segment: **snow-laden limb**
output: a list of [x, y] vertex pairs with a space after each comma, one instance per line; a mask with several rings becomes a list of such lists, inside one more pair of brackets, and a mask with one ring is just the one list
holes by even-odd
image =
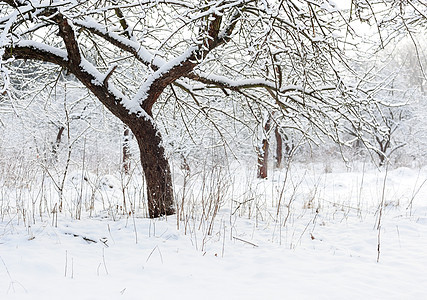
[[188, 77], [191, 79], [198, 81], [202, 83], [232, 90], [246, 89], [251, 88], [263, 88], [273, 90], [285, 95], [290, 92], [296, 92], [309, 95], [313, 95], [317, 92], [334, 90], [337, 88], [331, 85], [327, 86], [321, 86], [314, 89], [309, 89], [301, 85], [285, 85], [281, 87], [277, 86], [277, 83], [273, 81], [260, 78], [244, 79], [231, 79], [225, 76], [217, 75], [199, 71], [195, 71], [194, 74], [190, 74]]
[[[69, 68], [68, 56], [66, 51], [42, 43], [25, 40], [24, 41], [20, 41], [12, 48], [3, 48], [9, 55], [5, 57], [10, 60], [12, 56], [19, 59], [34, 59], [54, 63], [60, 65], [65, 68]], [[113, 83], [108, 83], [108, 90], [112, 97], [126, 109], [129, 114], [136, 114], [143, 117], [147, 120], [151, 120], [151, 117], [144, 111], [140, 105], [137, 105], [116, 88]], [[82, 58], [79, 67], [82, 73], [90, 78], [90, 83], [101, 88], [104, 88], [104, 82], [111, 70], [109, 70], [105, 73], [99, 72], [96, 67], [84, 58]]]
[[102, 89], [107, 88], [108, 92], [112, 95], [116, 102], [121, 104], [126, 110], [130, 114], [134, 114], [138, 116], [143, 118], [148, 121], [152, 121], [152, 119], [141, 106], [139, 103], [136, 103], [130, 99], [117, 89], [114, 84], [110, 82], [107, 84], [108, 77], [111, 73], [115, 67], [114, 66], [109, 69], [104, 73], [99, 72], [90, 62], [83, 58], [81, 61], [80, 66], [81, 70], [86, 73], [92, 77], [91, 82], [94, 85], [98, 86]]
[[74, 20], [74, 24], [81, 27], [86, 29], [91, 32], [101, 37], [115, 46], [134, 55], [143, 63], [147, 65], [151, 65], [158, 68], [167, 62], [160, 57], [153, 54], [134, 39], [129, 39], [114, 32], [107, 30], [104, 25], [101, 24], [92, 18], [86, 17], [83, 21], [78, 19]]
[[11, 47], [11, 53], [13, 56], [13, 49], [17, 47], [21, 48], [25, 48], [32, 49], [38, 52], [46, 53], [46, 55], [51, 55], [54, 57], [60, 58], [65, 62], [69, 61], [68, 60], [68, 55], [66, 51], [55, 47], [38, 42], [29, 40], [23, 40], [18, 42]]
[[143, 104], [147, 99], [153, 91], [153, 84], [162, 79], [162, 77], [166, 77], [172, 72], [174, 68], [178, 68], [183, 65], [184, 62], [188, 62], [189, 58], [193, 56], [195, 52], [200, 47], [192, 46], [186, 51], [181, 55], [163, 64], [151, 75], [149, 75], [141, 86], [136, 94], [133, 98], [132, 101], [135, 105], [139, 106]]

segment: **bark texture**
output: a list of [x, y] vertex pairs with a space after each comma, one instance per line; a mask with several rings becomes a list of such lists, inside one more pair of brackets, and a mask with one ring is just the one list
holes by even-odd
[[130, 143], [131, 135], [130, 130], [128, 126], [124, 125], [123, 136], [122, 155], [123, 172], [126, 174], [129, 174], [131, 166], [131, 163], [130, 158], [131, 160]]
[[262, 149], [258, 157], [258, 178], [267, 178], [268, 173], [267, 168], [268, 170], [268, 166], [267, 164], [268, 158], [269, 144], [267, 139], [263, 139], [261, 147]]
[[275, 128], [276, 147], [276, 167], [279, 168], [281, 167], [283, 154], [283, 143], [281, 135], [277, 126]]
[[170, 215], [175, 212], [171, 173], [170, 168], [163, 146], [161, 145], [162, 141], [161, 136], [151, 121], [142, 120], [138, 123], [132, 124], [131, 128], [139, 145], [141, 159], [141, 163], [143, 168], [147, 185], [148, 209], [150, 217], [156, 217], [164, 215]]
[[271, 118], [269, 117], [264, 126], [265, 137], [262, 141], [259, 154], [258, 155], [258, 178], [267, 178], [268, 172], [268, 164], [267, 166], [268, 158], [269, 146], [268, 135], [271, 125]]

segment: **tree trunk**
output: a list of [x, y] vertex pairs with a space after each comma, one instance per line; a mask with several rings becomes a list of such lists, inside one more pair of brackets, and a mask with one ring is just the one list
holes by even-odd
[[131, 157], [130, 149], [130, 145], [129, 145], [131, 137], [130, 130], [128, 126], [124, 125], [123, 137], [122, 154], [122, 161], [123, 171], [125, 174], [129, 174], [130, 169], [131, 165], [130, 157]]
[[145, 176], [147, 187], [148, 209], [150, 218], [154, 218], [165, 215], [170, 215], [175, 213], [171, 173], [169, 164], [165, 154], [164, 148], [161, 144], [162, 140], [161, 136], [151, 121], [141, 118], [139, 121], [132, 124], [128, 124], [132, 131], [137, 141], [140, 150], [141, 162]]
[[264, 131], [265, 137], [262, 141], [261, 148], [260, 146], [258, 157], [258, 178], [266, 178], [267, 176], [267, 170], [268, 164], [267, 166], [268, 158], [269, 144], [268, 137], [270, 129], [271, 117], [269, 117], [264, 126]]
[[65, 127], [63, 126], [61, 126], [58, 131], [56, 138], [55, 143], [53, 143], [52, 148], [52, 162], [57, 162], [58, 160], [58, 150], [60, 146], [61, 141], [63, 132], [65, 129]]
[[276, 126], [275, 129], [276, 147], [276, 167], [279, 168], [280, 168], [282, 162], [283, 152], [282, 138], [278, 128], [278, 126]]
[[263, 139], [259, 155], [258, 156], [258, 178], [266, 178], [267, 176], [267, 169], [268, 165], [267, 164], [268, 158], [269, 144], [267, 139]]

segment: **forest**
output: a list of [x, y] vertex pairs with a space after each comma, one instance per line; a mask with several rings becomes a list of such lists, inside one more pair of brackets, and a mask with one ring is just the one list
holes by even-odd
[[137, 0], [0, 0], [0, 299], [48, 299], [59, 296], [68, 299], [163, 299], [171, 297], [179, 299], [282, 299], [423, 299], [427, 293], [427, 255], [427, 117], [427, 2], [423, 0]]

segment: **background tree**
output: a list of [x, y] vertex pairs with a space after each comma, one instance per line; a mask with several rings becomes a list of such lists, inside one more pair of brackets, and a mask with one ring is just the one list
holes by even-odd
[[[380, 129], [372, 134], [373, 139], [372, 144], [377, 144], [376, 151], [381, 166], [393, 154], [397, 160], [401, 161], [403, 156], [422, 157], [422, 153], [410, 149], [418, 148], [423, 138], [424, 125], [421, 117], [424, 113], [420, 108], [425, 102], [425, 85], [427, 81], [426, 69], [427, 65], [425, 40], [427, 21], [427, 5], [422, 1], [405, 1], [401, 0], [387, 1], [374, 1], [352, 0], [350, 5], [347, 40], [358, 40], [362, 35], [365, 43], [363, 51], [358, 51], [351, 63], [360, 74], [365, 74], [361, 80], [367, 83], [366, 89], [371, 97], [375, 98], [380, 108], [372, 117], [372, 122]], [[351, 135], [355, 136], [354, 132], [359, 129], [353, 128], [349, 130]], [[356, 144], [363, 144], [356, 137]], [[401, 153], [404, 146], [405, 154]]]

